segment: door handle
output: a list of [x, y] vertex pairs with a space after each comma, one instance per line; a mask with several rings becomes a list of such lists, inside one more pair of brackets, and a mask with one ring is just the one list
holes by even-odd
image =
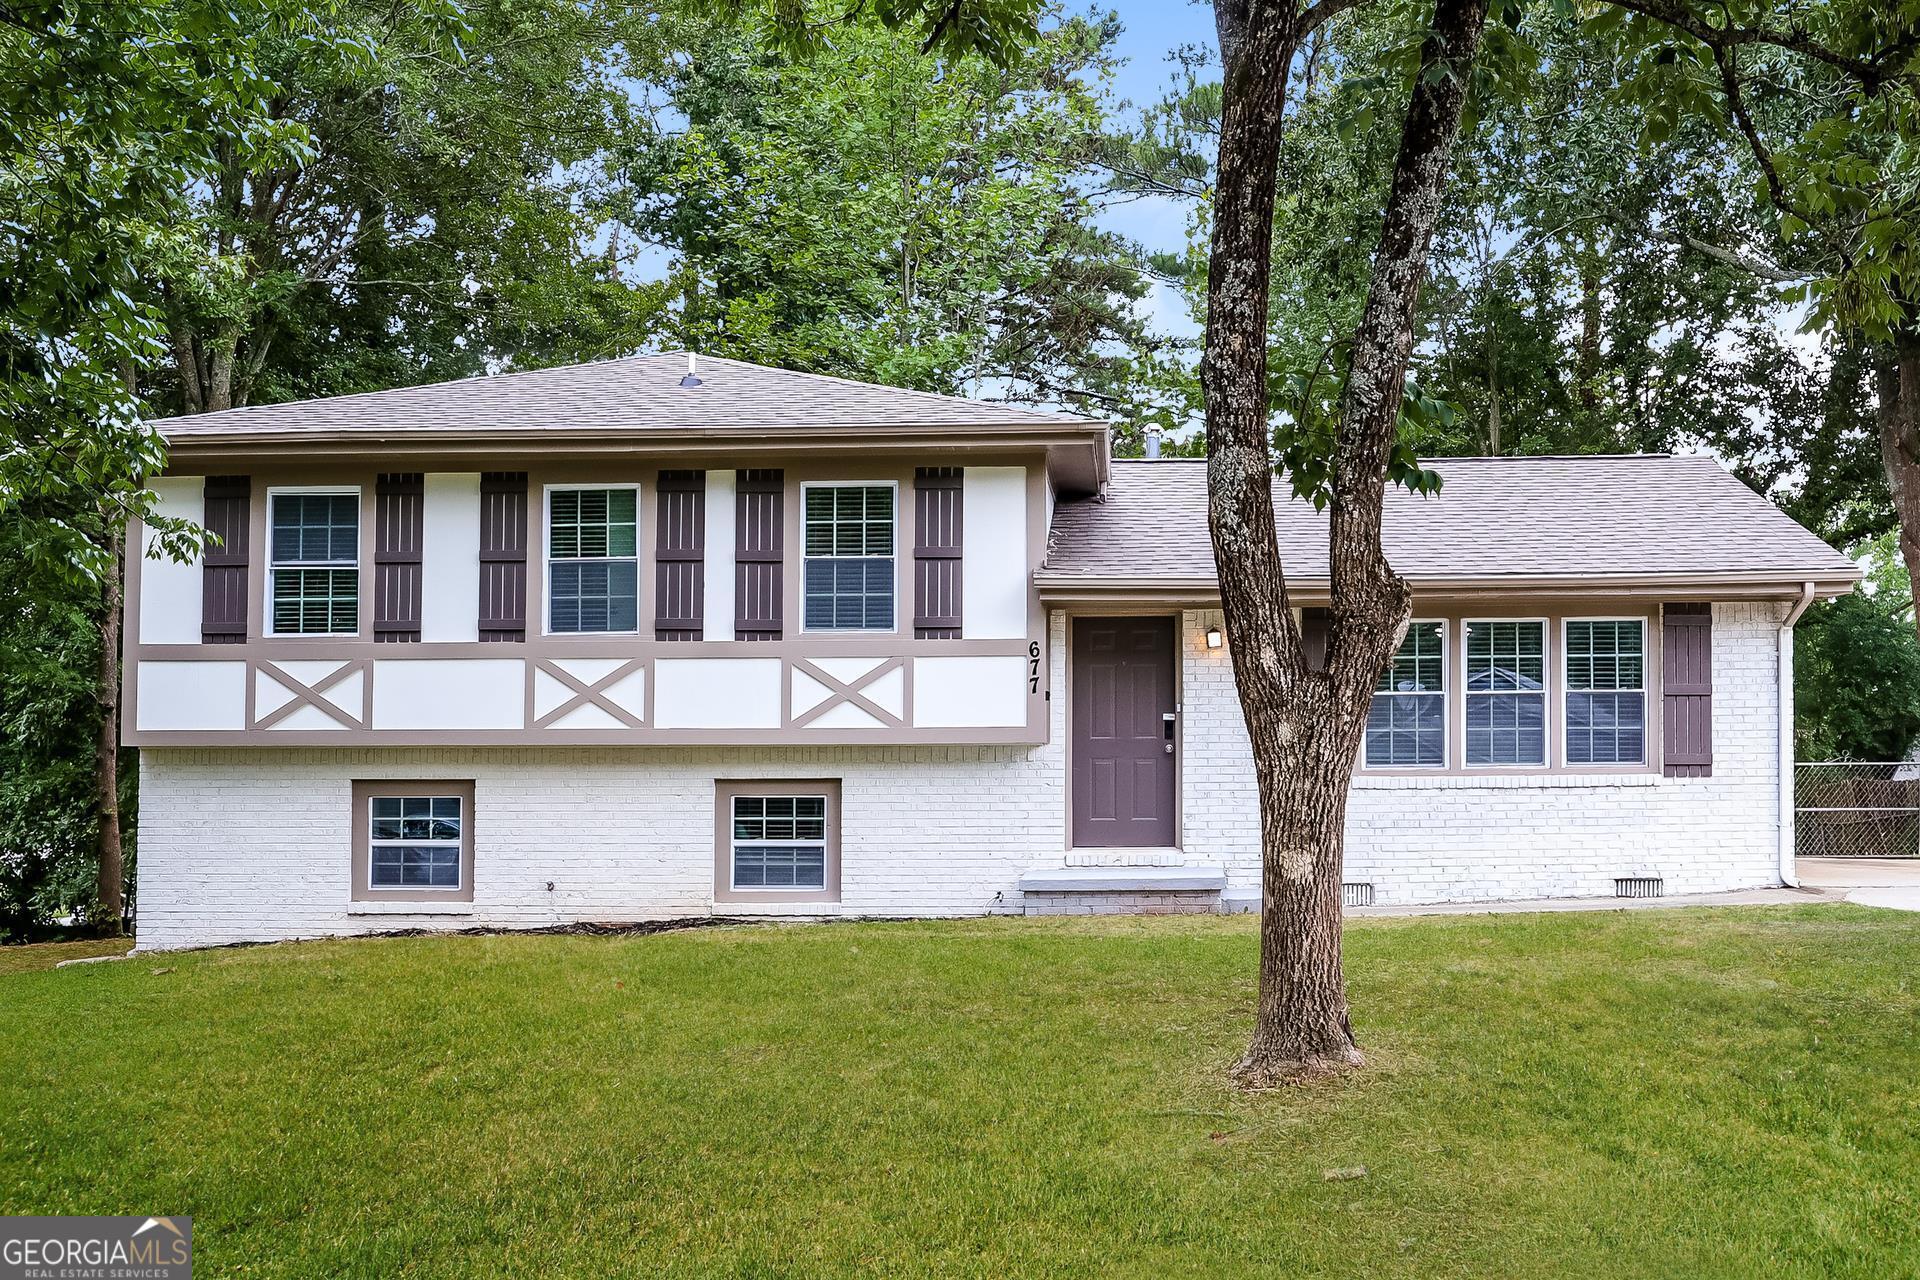
[[1165, 740], [1165, 753], [1172, 754], [1174, 750], [1175, 728], [1176, 715], [1172, 713], [1163, 713], [1163, 736]]

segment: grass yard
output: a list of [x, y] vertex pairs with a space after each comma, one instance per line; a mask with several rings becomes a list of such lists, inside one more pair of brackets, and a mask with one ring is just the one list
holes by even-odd
[[[52, 968], [66, 960], [126, 954], [132, 946], [131, 939], [119, 938], [0, 946], [0, 979], [13, 974]], [[5, 1002], [0, 1002], [0, 1011], [6, 1008]]]
[[1222, 1084], [1250, 1017], [1256, 939], [1251, 919], [981, 921], [710, 930], [637, 938], [515, 937], [347, 941], [173, 955], [0, 976], [0, 1213], [193, 1213], [201, 1276], [907, 1275], [1336, 1276], [1895, 1276], [1920, 1272], [1920, 916], [1828, 906], [1362, 921], [1346, 931], [1357, 1026], [1375, 1068], [1347, 1082], [1245, 1098]]

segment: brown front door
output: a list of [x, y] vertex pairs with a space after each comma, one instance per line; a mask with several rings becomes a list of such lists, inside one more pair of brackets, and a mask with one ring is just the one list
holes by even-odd
[[1082, 617], [1073, 621], [1072, 665], [1073, 844], [1078, 847], [1171, 847], [1175, 844], [1174, 619], [1161, 617], [1131, 618]]

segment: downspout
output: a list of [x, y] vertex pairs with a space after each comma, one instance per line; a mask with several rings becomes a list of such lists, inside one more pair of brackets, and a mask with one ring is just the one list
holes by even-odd
[[1803, 582], [1800, 594], [1792, 603], [1777, 632], [1778, 677], [1778, 771], [1779, 777], [1778, 818], [1778, 868], [1781, 882], [1788, 887], [1799, 887], [1795, 869], [1794, 778], [1793, 632], [1795, 625], [1815, 598], [1815, 583]]

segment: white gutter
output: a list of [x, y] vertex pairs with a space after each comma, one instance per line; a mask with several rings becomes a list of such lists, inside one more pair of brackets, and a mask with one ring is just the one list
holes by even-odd
[[1781, 882], [1790, 887], [1799, 887], [1795, 868], [1794, 777], [1793, 629], [1815, 597], [1815, 584], [1809, 580], [1803, 584], [1800, 595], [1790, 606], [1777, 632], [1778, 676], [1778, 760], [1779, 782], [1778, 811], [1778, 866]]

